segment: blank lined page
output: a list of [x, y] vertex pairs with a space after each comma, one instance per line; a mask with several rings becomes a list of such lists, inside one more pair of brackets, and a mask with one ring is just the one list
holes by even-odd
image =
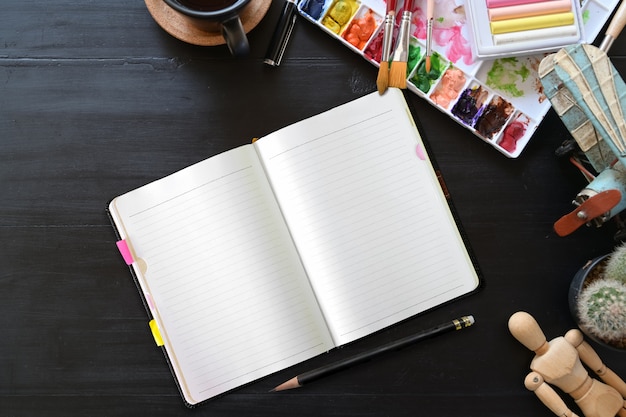
[[173, 366], [188, 402], [193, 404], [331, 349], [331, 339], [283, 221], [252, 147], [246, 146], [222, 154], [115, 199], [111, 206], [113, 214], [135, 252], [147, 265], [145, 273], [136, 268], [142, 288], [155, 307], [153, 312], [159, 324]]
[[375, 93], [341, 107], [284, 129], [257, 142], [258, 149], [266, 162], [267, 170], [302, 259], [337, 344], [346, 343], [466, 293], [478, 287], [478, 278], [464, 245], [400, 91], [392, 88], [382, 96]]

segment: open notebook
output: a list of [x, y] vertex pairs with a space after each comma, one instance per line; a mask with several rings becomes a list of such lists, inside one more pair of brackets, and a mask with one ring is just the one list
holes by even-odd
[[149, 307], [185, 402], [195, 404], [374, 332], [477, 289], [480, 281], [400, 89], [391, 89], [381, 96], [376, 92], [275, 132], [255, 142], [227, 151], [113, 199], [108, 210], [121, 239], [120, 247], [128, 252], [128, 261]]

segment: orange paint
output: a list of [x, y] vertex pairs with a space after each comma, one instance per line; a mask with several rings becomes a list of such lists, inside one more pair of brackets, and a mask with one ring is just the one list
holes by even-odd
[[456, 99], [465, 84], [466, 78], [464, 74], [461, 70], [454, 68], [449, 68], [444, 74], [440, 82], [440, 83], [430, 97], [435, 103], [445, 108], [449, 106], [452, 100]]
[[377, 24], [372, 11], [370, 10], [361, 18], [355, 18], [343, 34], [343, 38], [348, 42], [357, 48], [362, 50], [375, 31]]

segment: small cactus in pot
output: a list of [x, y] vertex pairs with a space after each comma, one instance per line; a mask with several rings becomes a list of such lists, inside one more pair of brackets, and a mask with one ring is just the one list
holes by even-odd
[[570, 308], [574, 317], [582, 331], [596, 341], [621, 350], [626, 350], [626, 244], [622, 244], [615, 249], [613, 253], [598, 258], [582, 269], [575, 278], [570, 288]]
[[626, 242], [615, 248], [608, 258], [604, 273], [604, 276], [608, 279], [612, 280], [626, 284]]

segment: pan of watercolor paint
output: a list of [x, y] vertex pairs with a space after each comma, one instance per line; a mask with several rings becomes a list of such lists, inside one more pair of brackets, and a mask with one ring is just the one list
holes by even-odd
[[[493, 59], [479, 59], [473, 47], [472, 33], [465, 10], [472, 10], [468, 4], [487, 0], [435, 0], [431, 64], [430, 72], [425, 70], [426, 20], [426, 1], [416, 2], [410, 29], [411, 35], [407, 66], [407, 88], [447, 115], [455, 122], [509, 158], [515, 158], [520, 155], [550, 108], [550, 103], [543, 93], [537, 70], [544, 54], [513, 56], [499, 56]], [[303, 17], [375, 66], [379, 66], [382, 43], [382, 33], [386, 4], [384, 0], [299, 0], [298, 11]], [[585, 0], [579, 10], [583, 17], [579, 35], [587, 42], [593, 41], [617, 5], [618, 0]], [[399, 0], [398, 8], [404, 6]]]
[[466, 13], [472, 38], [473, 51], [478, 59], [553, 52], [569, 45], [581, 43], [584, 39], [578, 0], [473, 0], [466, 3]]
[[[443, 111], [449, 114], [454, 121], [470, 130], [477, 136], [511, 157], [518, 156], [521, 151], [538, 125], [540, 114], [519, 110], [511, 99], [507, 98], [488, 87], [476, 77], [465, 72], [435, 53], [431, 58], [431, 73], [426, 73], [424, 61], [420, 61], [410, 73], [408, 87], [419, 95], [423, 95], [431, 102]], [[431, 76], [436, 73], [436, 77]]]

